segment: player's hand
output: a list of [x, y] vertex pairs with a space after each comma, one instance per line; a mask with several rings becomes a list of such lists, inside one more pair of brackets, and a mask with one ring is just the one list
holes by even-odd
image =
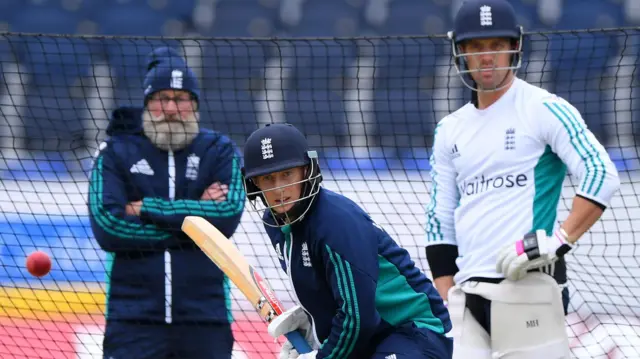
[[302, 354], [297, 357], [297, 359], [316, 359], [317, 353], [317, 351], [315, 350], [313, 351], [308, 353]]
[[226, 194], [229, 192], [228, 185], [215, 182], [206, 189], [201, 197], [202, 200], [212, 200], [218, 202], [224, 202], [226, 199]]
[[514, 280], [519, 280], [525, 277], [528, 270], [539, 268], [553, 263], [572, 249], [573, 247], [567, 240], [566, 234], [560, 229], [550, 236], [547, 236], [545, 230], [538, 230], [533, 233], [529, 233], [519, 240], [502, 248], [498, 254], [496, 265], [497, 272], [502, 273], [507, 279]]
[[[315, 341], [310, 322], [303, 308], [299, 305], [291, 308], [275, 318], [271, 322], [268, 326], [268, 332], [274, 339], [293, 331], [300, 331], [311, 348], [315, 348]], [[311, 357], [305, 357], [301, 355], [309, 355], [312, 353], [304, 354], [299, 354], [288, 340], [283, 344], [278, 359], [315, 358], [315, 354]]]
[[286, 341], [282, 348], [278, 359], [315, 359], [317, 354], [317, 350], [314, 350], [308, 353], [303, 354], [299, 354], [289, 341]]
[[133, 201], [135, 202], [131, 202], [126, 205], [125, 210], [126, 214], [132, 216], [140, 216], [141, 209], [142, 205], [142, 201]]

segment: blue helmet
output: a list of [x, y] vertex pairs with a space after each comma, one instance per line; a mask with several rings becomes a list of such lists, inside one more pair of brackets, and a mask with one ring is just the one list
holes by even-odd
[[495, 54], [504, 53], [512, 53], [511, 66], [493, 69], [497, 70], [512, 70], [515, 74], [521, 66], [523, 27], [518, 25], [515, 10], [507, 0], [465, 0], [461, 5], [454, 19], [454, 30], [448, 32], [448, 36], [451, 41], [454, 64], [458, 73], [465, 85], [475, 91], [496, 91], [508, 85], [504, 84], [493, 89], [485, 90], [478, 89], [470, 75], [473, 71], [468, 69], [465, 58], [466, 54], [460, 52], [460, 44], [467, 40], [489, 38], [507, 38], [513, 41], [515, 48], [507, 51], [500, 51], [486, 52]]
[[[292, 124], [269, 124], [253, 132], [248, 138], [244, 146], [244, 164], [242, 171], [247, 196], [254, 211], [262, 211], [268, 208], [276, 221], [274, 225], [279, 226], [300, 220], [308, 210], [319, 190], [322, 177], [319, 166], [317, 153], [310, 150], [305, 136]], [[261, 176], [301, 166], [306, 167], [306, 177], [298, 183], [302, 183], [302, 190], [299, 199], [293, 200], [289, 203], [296, 203], [285, 213], [277, 213], [273, 210], [274, 206], [268, 204], [264, 196], [265, 191], [261, 190], [254, 182], [255, 178]], [[256, 206], [257, 198], [261, 200], [263, 207]], [[286, 205], [286, 202], [278, 206]], [[273, 224], [264, 222], [269, 225]]]

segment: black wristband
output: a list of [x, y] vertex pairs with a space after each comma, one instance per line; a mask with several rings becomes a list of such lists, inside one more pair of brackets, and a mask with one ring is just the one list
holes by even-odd
[[523, 239], [523, 246], [524, 252], [529, 260], [533, 260], [539, 258], [541, 254], [540, 253], [540, 249], [538, 243], [537, 235], [534, 231], [525, 235]]
[[456, 245], [444, 244], [426, 246], [426, 254], [428, 263], [434, 279], [443, 276], [455, 275], [459, 270], [455, 262], [458, 256], [458, 248]]

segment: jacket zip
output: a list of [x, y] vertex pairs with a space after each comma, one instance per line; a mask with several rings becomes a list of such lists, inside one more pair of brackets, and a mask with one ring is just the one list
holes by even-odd
[[285, 261], [287, 269], [287, 274], [291, 288], [293, 289], [293, 294], [296, 301], [302, 308], [306, 313], [308, 313], [311, 318], [311, 327], [313, 335], [315, 342], [318, 347], [320, 346], [320, 342], [316, 334], [315, 321], [311, 313], [303, 306], [298, 297], [296, 291], [293, 281], [292, 277], [291, 268], [291, 258], [293, 247], [293, 236], [292, 232], [289, 232], [290, 245], [288, 252], [286, 249], [286, 237], [284, 242], [285, 248]]
[[[164, 252], [165, 286], [165, 323], [172, 323], [172, 268], [171, 255], [168, 249]], [[173, 152], [169, 150], [168, 155], [168, 167], [169, 181], [168, 185], [169, 191], [169, 200], [174, 200], [175, 196], [175, 160]]]

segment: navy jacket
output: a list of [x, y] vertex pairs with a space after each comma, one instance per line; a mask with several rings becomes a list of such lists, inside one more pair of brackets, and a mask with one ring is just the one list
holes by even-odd
[[[88, 202], [91, 224], [95, 238], [103, 250], [108, 252], [107, 277], [107, 319], [143, 322], [203, 322], [226, 323], [231, 322], [229, 280], [181, 230], [182, 221], [188, 214], [205, 217], [228, 237], [234, 233], [239, 224], [244, 207], [245, 195], [240, 172], [240, 157], [232, 141], [224, 135], [202, 129], [190, 146], [174, 153], [160, 150], [142, 133], [142, 109], [125, 108], [115, 110], [107, 131], [108, 137], [100, 147], [91, 171]], [[215, 182], [227, 183], [229, 190], [226, 202], [205, 201], [200, 199], [205, 189]], [[130, 216], [125, 213], [126, 203], [143, 200], [141, 216]]]
[[[371, 356], [377, 344], [398, 326], [411, 324], [443, 334], [451, 330], [451, 324], [448, 312], [432, 283], [414, 264], [406, 250], [402, 248], [356, 204], [346, 197], [322, 188], [310, 210], [302, 221], [281, 228], [265, 227], [283, 268], [290, 279], [299, 303], [310, 316], [318, 344], [321, 344], [317, 358], [366, 358]], [[262, 218], [273, 225], [273, 219], [267, 210]]]

